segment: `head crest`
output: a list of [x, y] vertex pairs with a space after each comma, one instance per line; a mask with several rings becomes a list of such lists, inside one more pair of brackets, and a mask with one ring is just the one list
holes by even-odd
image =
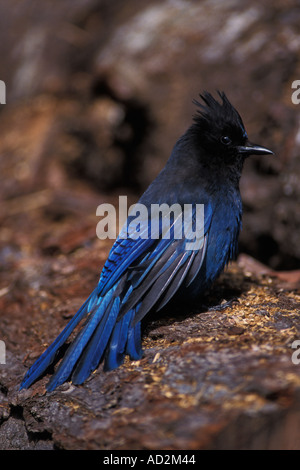
[[205, 104], [203, 104], [196, 100], [192, 100], [196, 106], [201, 109], [197, 109], [197, 114], [193, 116], [195, 123], [201, 125], [206, 124], [210, 126], [215, 126], [222, 127], [226, 125], [234, 125], [242, 128], [246, 136], [246, 132], [241, 118], [238, 112], [232, 105], [226, 96], [224, 92], [217, 92], [222, 101], [221, 103], [214, 98], [211, 94], [205, 91], [204, 93], [199, 95]]

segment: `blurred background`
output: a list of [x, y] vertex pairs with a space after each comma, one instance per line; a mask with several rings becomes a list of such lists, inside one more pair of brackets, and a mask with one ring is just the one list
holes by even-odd
[[118, 195], [128, 195], [134, 203], [164, 165], [176, 140], [190, 124], [195, 110], [192, 100], [202, 91], [223, 90], [242, 115], [250, 140], [270, 148], [276, 153], [275, 157], [252, 157], [247, 161], [241, 184], [244, 207], [243, 229], [240, 240], [240, 251], [248, 254], [275, 270], [299, 269], [300, 253], [299, 233], [300, 223], [299, 197], [300, 193], [300, 106], [292, 103], [292, 82], [300, 78], [300, 9], [298, 0], [229, 0], [225, 2], [185, 0], [136, 1], [104, 0], [12, 0], [8, 3], [0, 0], [0, 79], [6, 83], [6, 104], [0, 104], [0, 260], [2, 272], [15, 268], [17, 262], [25, 256], [47, 257], [62, 253], [68, 253], [96, 238], [96, 208], [100, 203], [117, 201]]

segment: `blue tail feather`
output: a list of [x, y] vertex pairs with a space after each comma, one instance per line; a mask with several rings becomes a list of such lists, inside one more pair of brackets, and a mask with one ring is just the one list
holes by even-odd
[[128, 354], [131, 360], [137, 360], [141, 359], [143, 352], [141, 346], [141, 323], [139, 322], [136, 324], [129, 330], [128, 335], [126, 350], [126, 354]]
[[125, 355], [127, 338], [128, 334], [128, 330], [132, 317], [133, 311], [130, 311], [120, 319], [115, 326], [109, 343], [105, 360], [105, 370], [112, 370], [116, 368], [121, 365], [124, 359]]
[[142, 358], [143, 352], [141, 345], [141, 322], [134, 323], [134, 320], [137, 313], [141, 306], [141, 303], [139, 303], [132, 312], [134, 312], [132, 316], [131, 326], [129, 329], [127, 339], [126, 349], [125, 353], [128, 354], [131, 360], [138, 360]]
[[64, 357], [47, 385], [47, 390], [51, 391], [70, 378], [74, 384], [82, 384], [90, 374], [99, 364], [106, 351], [105, 368], [110, 371], [122, 363], [125, 354], [129, 354], [131, 358], [140, 358], [142, 354], [141, 343], [140, 325], [131, 326], [135, 313], [135, 309], [130, 310], [127, 314], [118, 320], [118, 316], [120, 308], [120, 299], [117, 295], [117, 284], [108, 291], [103, 298], [97, 296], [97, 291], [93, 292], [59, 336], [33, 365], [26, 374], [20, 388], [28, 388], [54, 361], [59, 349], [82, 319], [87, 316], [86, 322], [69, 347]]
[[46, 350], [39, 358], [31, 367], [26, 374], [21, 384], [20, 389], [27, 388], [37, 380], [46, 370], [54, 361], [58, 351], [68, 338], [74, 329], [78, 324], [88, 313], [88, 306], [95, 297], [96, 291], [94, 291], [84, 303], [80, 308], [72, 319], [63, 330], [56, 339]]
[[94, 330], [91, 338], [79, 360], [72, 375], [72, 382], [76, 384], [82, 384], [90, 374], [99, 364], [106, 348], [116, 321], [119, 310], [119, 298], [117, 298], [112, 300], [106, 309], [104, 316]]
[[[83, 352], [86, 346], [97, 331], [105, 329], [113, 322], [114, 318], [110, 316], [111, 307], [114, 301], [113, 296], [117, 286], [116, 284], [104, 297], [100, 304], [94, 306], [86, 323], [68, 349], [66, 354], [55, 373], [51, 378], [47, 386], [47, 390], [54, 390], [59, 385], [68, 380], [75, 366], [81, 355], [86, 356]], [[92, 340], [92, 346], [95, 344]], [[106, 322], [109, 317], [110, 321]]]

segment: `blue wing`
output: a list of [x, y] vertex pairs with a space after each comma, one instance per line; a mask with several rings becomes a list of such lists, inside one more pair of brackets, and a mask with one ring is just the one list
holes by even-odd
[[[200, 271], [206, 253], [207, 237], [212, 216], [212, 208], [206, 204], [202, 229], [195, 245], [191, 247], [188, 242], [192, 239], [195, 211], [190, 225], [185, 232], [185, 236], [177, 239], [173, 236], [165, 237], [164, 221], [159, 222], [158, 238], [150, 238], [151, 224], [158, 222], [148, 219], [141, 223], [138, 238], [134, 232], [124, 239], [124, 228], [111, 250], [100, 276], [99, 284], [62, 332], [27, 372], [20, 388], [26, 388], [39, 378], [54, 361], [61, 347], [69, 337], [77, 325], [85, 318], [85, 323], [71, 344], [47, 386], [48, 390], [52, 390], [70, 378], [74, 384], [82, 383], [103, 359], [106, 370], [110, 370], [121, 364], [127, 353], [133, 360], [142, 356], [141, 341], [141, 319], [153, 308], [158, 310], [165, 306], [182, 286], [189, 286]], [[175, 226], [176, 218], [170, 228]]]

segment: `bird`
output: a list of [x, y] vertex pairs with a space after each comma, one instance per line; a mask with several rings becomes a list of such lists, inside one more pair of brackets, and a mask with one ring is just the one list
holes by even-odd
[[[238, 240], [242, 222], [242, 201], [239, 186], [244, 162], [251, 155], [272, 155], [272, 151], [267, 148], [250, 142], [241, 117], [224, 92], [217, 91], [217, 98], [206, 91], [199, 94], [200, 100], [193, 99], [196, 110], [192, 123], [177, 141], [164, 167], [137, 202], [145, 207], [149, 216], [140, 220], [139, 227], [133, 225], [134, 217], [130, 214], [113, 245], [101, 272], [98, 284], [77, 312], [54, 341], [27, 371], [19, 389], [27, 388], [47, 373], [51, 366], [60, 360], [45, 388], [51, 392], [66, 381], [79, 386], [103, 363], [104, 372], [121, 366], [127, 354], [131, 360], [139, 360], [143, 357], [141, 323], [150, 312], [162, 313], [165, 307], [177, 302], [192, 304], [199, 302], [230, 261], [236, 258], [238, 249]], [[175, 236], [176, 221], [183, 225], [183, 220], [176, 214], [164, 213], [160, 219], [151, 220], [151, 207], [162, 204], [191, 209], [190, 221], [182, 236]], [[195, 230], [197, 207], [204, 207], [198, 230]], [[83, 323], [74, 339], [68, 343], [69, 337], [81, 322]], [[58, 356], [67, 342], [68, 348], [61, 359]], [[151, 238], [150, 230], [156, 228], [156, 236]], [[190, 243], [193, 236], [194, 244]]]

